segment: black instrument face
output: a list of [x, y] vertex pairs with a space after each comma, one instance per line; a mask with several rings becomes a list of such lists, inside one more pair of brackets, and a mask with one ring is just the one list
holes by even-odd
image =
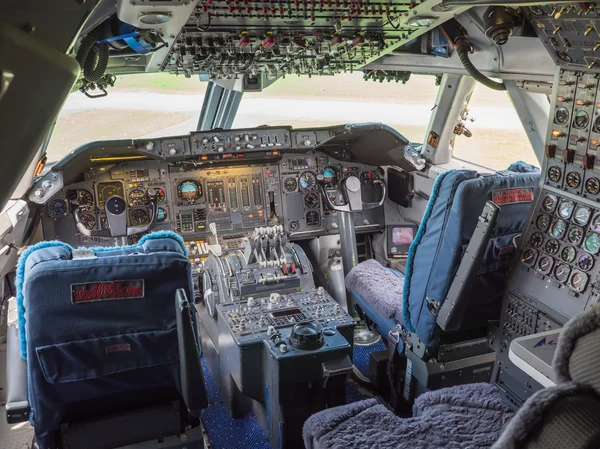
[[532, 247], [537, 248], [541, 247], [544, 238], [541, 232], [535, 232], [530, 238], [529, 242]]
[[536, 223], [536, 225], [538, 229], [544, 232], [549, 228], [551, 221], [550, 215], [542, 214], [537, 218]]
[[133, 206], [137, 206], [142, 205], [145, 203], [146, 199], [146, 192], [141, 189], [138, 188], [131, 190], [128, 195], [129, 199], [129, 204]]
[[88, 213], [84, 213], [80, 215], [80, 220], [84, 227], [89, 230], [93, 230], [96, 226], [97, 223], [96, 218], [93, 214]]
[[561, 259], [566, 262], [568, 263], [572, 263], [575, 259], [576, 255], [576, 249], [571, 246], [566, 246], [561, 252]]
[[536, 268], [540, 273], [545, 275], [549, 274], [552, 270], [554, 264], [554, 260], [550, 256], [544, 255], [539, 260], [537, 264]]
[[288, 192], [293, 192], [297, 190], [298, 184], [296, 178], [290, 177], [289, 177], [284, 180], [283, 186], [285, 191]]
[[300, 186], [303, 190], [312, 191], [316, 190], [317, 186], [316, 182], [317, 182], [315, 174], [312, 172], [305, 172], [301, 174], [299, 184], [300, 182]]
[[592, 213], [590, 208], [583, 206], [578, 206], [575, 210], [573, 217], [573, 221], [576, 223], [581, 226], [586, 226], [588, 223], [590, 219]]
[[548, 170], [547, 175], [549, 180], [553, 182], [557, 182], [560, 180], [562, 172], [561, 171], [557, 166], [551, 166]]
[[146, 209], [135, 209], [131, 211], [130, 218], [131, 224], [134, 226], [141, 226], [145, 225], [149, 223], [149, 215]]
[[586, 192], [593, 195], [597, 195], [600, 191], [600, 181], [599, 179], [595, 177], [591, 177], [586, 180], [585, 185]]
[[554, 120], [556, 124], [563, 125], [567, 124], [569, 120], [569, 112], [566, 107], [561, 107], [556, 110], [556, 111]]
[[522, 264], [523, 262], [526, 266], [530, 267], [534, 265], [537, 257], [537, 255], [536, 251], [530, 248], [528, 248], [523, 251], [523, 253], [521, 258]]
[[318, 211], [310, 211], [306, 213], [306, 225], [309, 226], [316, 226], [320, 225], [320, 215]]
[[600, 133], [600, 116], [598, 117], [597, 117], [594, 123], [593, 129], [595, 133]]
[[575, 115], [573, 126], [574, 128], [579, 129], [583, 129], [587, 128], [590, 118], [589, 120], [589, 115], [586, 111], [580, 110]]
[[319, 200], [317, 196], [313, 193], [310, 193], [305, 196], [304, 201], [306, 207], [310, 209], [319, 207]]
[[556, 255], [559, 250], [560, 246], [559, 242], [555, 239], [551, 239], [546, 242], [546, 243], [544, 248], [546, 252], [552, 255]]
[[589, 271], [593, 268], [594, 264], [594, 260], [592, 256], [591, 255], [586, 253], [582, 253], [578, 259], [577, 261], [577, 265], [581, 270], [585, 272]]
[[94, 205], [94, 200], [93, 196], [89, 191], [85, 190], [77, 190], [76, 195], [76, 203], [81, 209], [85, 210], [89, 210], [93, 209]]
[[576, 188], [580, 185], [581, 179], [581, 178], [578, 172], [576, 172], [572, 171], [567, 174], [566, 180], [566, 184], [571, 188]]
[[572, 226], [569, 230], [567, 236], [568, 241], [575, 246], [579, 246], [581, 243], [583, 239], [584, 233], [583, 229], [577, 226]]
[[572, 289], [577, 292], [581, 292], [585, 290], [588, 280], [588, 276], [584, 273], [578, 271], [574, 271], [570, 279], [569, 284]]
[[124, 196], [123, 186], [121, 182], [105, 182], [97, 184], [97, 200], [99, 208], [103, 208], [106, 201], [110, 198], [114, 196], [123, 198]]
[[63, 216], [67, 214], [68, 210], [68, 206], [66, 201], [62, 199], [55, 199], [50, 202], [48, 207], [49, 215], [53, 217]]
[[547, 212], [553, 212], [556, 207], [558, 200], [556, 196], [554, 195], [549, 194], [544, 197], [542, 204], [543, 209]]
[[571, 270], [571, 269], [568, 265], [561, 263], [557, 263], [554, 269], [554, 278], [559, 282], [563, 284], [566, 283], [569, 277]]

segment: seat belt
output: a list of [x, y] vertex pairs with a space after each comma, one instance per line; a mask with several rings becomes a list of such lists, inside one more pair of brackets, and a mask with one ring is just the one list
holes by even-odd
[[400, 357], [397, 351], [401, 336], [402, 328], [397, 324], [388, 334], [388, 342], [387, 346], [388, 352], [388, 360], [386, 370], [388, 380], [390, 387], [390, 405], [393, 409], [397, 409], [399, 402], [399, 393], [395, 384], [395, 380], [398, 368], [398, 364], [400, 360]]

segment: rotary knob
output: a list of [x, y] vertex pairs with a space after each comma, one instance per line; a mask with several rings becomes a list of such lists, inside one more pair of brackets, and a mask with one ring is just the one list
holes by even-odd
[[279, 303], [281, 298], [281, 295], [278, 293], [271, 293], [269, 299], [270, 303], [275, 304]]
[[316, 350], [323, 346], [324, 340], [322, 327], [316, 322], [310, 322], [306, 321], [294, 325], [288, 342], [295, 348], [303, 350]]

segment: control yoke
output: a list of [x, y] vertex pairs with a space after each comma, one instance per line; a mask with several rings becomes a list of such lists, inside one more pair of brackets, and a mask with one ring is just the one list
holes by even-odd
[[339, 212], [345, 212], [356, 213], [380, 207], [384, 202], [386, 197], [387, 191], [385, 183], [378, 179], [373, 181], [373, 185], [378, 185], [382, 191], [381, 199], [377, 202], [364, 203], [362, 199], [361, 180], [355, 176], [350, 176], [342, 180], [338, 195], [344, 204], [335, 205], [325, 191], [325, 185], [323, 175], [318, 175], [317, 179], [321, 194], [329, 208]]
[[146, 226], [128, 227], [127, 224], [126, 203], [124, 199], [118, 196], [113, 196], [107, 199], [104, 206], [108, 223], [108, 229], [91, 230], [85, 227], [80, 218], [80, 207], [74, 207], [73, 214], [78, 231], [83, 235], [91, 237], [124, 237], [143, 233], [153, 229], [157, 222], [158, 218], [158, 207], [155, 201], [149, 201], [150, 215], [150, 221]]

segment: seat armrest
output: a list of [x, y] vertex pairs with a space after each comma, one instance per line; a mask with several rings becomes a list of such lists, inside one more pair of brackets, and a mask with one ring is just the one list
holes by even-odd
[[183, 399], [189, 412], [192, 416], [200, 417], [200, 411], [208, 406], [208, 396], [204, 380], [203, 370], [201, 365], [199, 343], [194, 327], [194, 322], [193, 318], [195, 311], [193, 304], [188, 301], [187, 296], [184, 289], [178, 289], [176, 293], [175, 303], [176, 313], [180, 364], [181, 386]]
[[9, 300], [8, 313], [9, 319], [7, 329], [7, 352], [6, 373], [7, 377], [6, 396], [6, 415], [8, 424], [23, 422], [29, 420], [30, 407], [28, 396], [27, 362], [21, 358], [20, 351], [20, 342], [18, 324], [16, 317], [16, 304], [14, 298]]

